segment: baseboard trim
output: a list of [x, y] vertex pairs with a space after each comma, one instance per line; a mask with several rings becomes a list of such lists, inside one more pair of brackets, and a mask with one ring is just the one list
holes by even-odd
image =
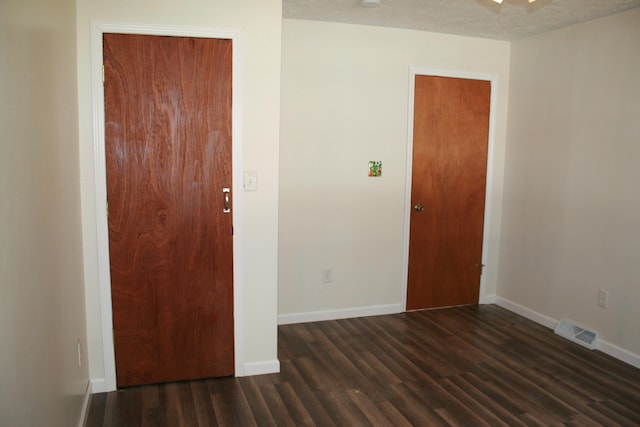
[[635, 354], [627, 350], [600, 339], [599, 342], [599, 350], [613, 357], [637, 368], [640, 369], [640, 355]]
[[506, 299], [496, 296], [495, 300], [495, 304], [499, 306], [533, 321], [546, 327], [554, 330], [559, 322], [559, 321], [516, 303]]
[[78, 423], [78, 427], [84, 427], [87, 419], [90, 400], [91, 395], [93, 391], [92, 390], [92, 383], [89, 379], [86, 386], [84, 396], [80, 413]]
[[[539, 324], [554, 330], [558, 324], [559, 320], [554, 319], [509, 300], [499, 297], [495, 297], [495, 304], [510, 311], [520, 315]], [[598, 350], [632, 366], [640, 369], [640, 356], [625, 349], [617, 346], [599, 338], [599, 343]]]
[[112, 390], [107, 390], [106, 383], [106, 379], [104, 378], [99, 378], [95, 379], [90, 379], [92, 393], [101, 393], [109, 391], [114, 391]]
[[404, 311], [401, 304], [390, 304], [386, 305], [381, 305], [342, 309], [287, 314], [279, 315], [278, 320], [279, 325], [320, 321], [333, 320], [351, 318], [391, 314], [400, 313]]
[[244, 363], [244, 372], [240, 373], [236, 373], [236, 376], [249, 376], [269, 374], [276, 373], [280, 373], [280, 363], [278, 359], [268, 361], [254, 362]]
[[481, 296], [479, 300], [479, 304], [494, 304], [496, 301], [496, 295], [488, 295], [486, 296]]

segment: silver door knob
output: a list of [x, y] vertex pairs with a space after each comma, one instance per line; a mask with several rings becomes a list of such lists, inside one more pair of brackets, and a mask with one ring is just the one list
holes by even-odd
[[416, 212], [421, 212], [425, 209], [424, 208], [422, 205], [418, 204], [417, 204], [413, 207]]

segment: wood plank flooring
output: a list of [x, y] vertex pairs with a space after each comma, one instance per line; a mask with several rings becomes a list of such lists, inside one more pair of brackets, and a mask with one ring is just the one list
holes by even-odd
[[171, 426], [526, 426], [640, 426], [640, 370], [597, 351], [591, 351], [557, 336], [552, 331], [494, 305], [483, 305], [351, 319], [279, 326], [279, 357], [282, 373], [251, 377], [214, 379], [131, 388], [92, 396], [86, 427]]

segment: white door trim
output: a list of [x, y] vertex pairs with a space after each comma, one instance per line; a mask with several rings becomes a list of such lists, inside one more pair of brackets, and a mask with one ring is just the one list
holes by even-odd
[[[489, 248], [491, 243], [490, 234], [491, 204], [493, 189], [493, 180], [496, 118], [495, 113], [495, 103], [497, 98], [498, 76], [494, 74], [488, 74], [449, 70], [445, 70], [417, 67], [411, 67], [409, 71], [408, 130], [406, 169], [404, 224], [403, 269], [401, 302], [402, 300], [402, 310], [406, 312], [407, 296], [409, 252], [412, 178], [413, 142], [415, 79], [417, 75], [448, 77], [455, 78], [490, 81], [491, 85], [487, 169], [485, 203], [485, 210], [483, 232], [482, 263], [486, 265], [486, 256], [490, 252]], [[490, 297], [485, 295], [486, 283], [486, 274], [482, 274], [480, 281], [479, 303], [483, 303]]]
[[244, 321], [242, 250], [243, 233], [242, 224], [242, 149], [241, 118], [242, 58], [241, 31], [212, 28], [137, 24], [110, 22], [92, 22], [91, 41], [91, 71], [94, 153], [98, 268], [101, 314], [102, 345], [105, 376], [105, 391], [112, 391], [116, 389], [116, 379], [115, 358], [113, 337], [108, 225], [106, 210], [106, 177], [104, 95], [103, 78], [103, 48], [102, 41], [104, 33], [138, 34], [228, 39], [232, 40], [233, 51], [232, 98], [232, 179], [234, 191], [232, 197], [234, 234], [233, 239], [233, 271], [235, 370], [236, 376], [244, 376]]

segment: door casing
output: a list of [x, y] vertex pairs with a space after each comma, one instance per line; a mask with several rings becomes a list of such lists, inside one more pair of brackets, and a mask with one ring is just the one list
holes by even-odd
[[[199, 27], [186, 27], [155, 25], [144, 25], [108, 22], [93, 22], [91, 34], [92, 55], [91, 60], [93, 131], [95, 181], [98, 274], [101, 314], [102, 348], [105, 377], [104, 389], [92, 391], [116, 391], [115, 351], [114, 351], [108, 228], [106, 194], [107, 196], [106, 179], [104, 92], [102, 77], [103, 57], [102, 39], [104, 33], [139, 34], [162, 36], [176, 36], [227, 39], [232, 41], [232, 182], [233, 188], [242, 189], [242, 161], [241, 120], [242, 114], [240, 82], [241, 82], [242, 58], [241, 34], [239, 30], [234, 30]], [[244, 333], [243, 322], [244, 314], [242, 252], [243, 231], [242, 224], [242, 196], [239, 191], [232, 192], [233, 219], [233, 266], [235, 376], [244, 376]]]
[[[407, 148], [404, 220], [403, 268], [402, 283], [402, 293], [401, 298], [403, 311], [407, 310], [407, 298], [409, 255], [411, 204], [413, 149], [414, 110], [415, 90], [415, 78], [419, 75], [490, 81], [491, 85], [489, 126], [485, 204], [485, 212], [483, 230], [482, 263], [487, 264], [486, 257], [490, 250], [491, 199], [493, 191], [493, 178], [492, 180], [495, 133], [495, 109], [498, 81], [497, 75], [449, 70], [443, 70], [415, 67], [409, 69], [409, 80]], [[480, 281], [479, 304], [490, 302], [490, 298], [485, 295], [486, 283], [486, 274], [481, 274]]]

